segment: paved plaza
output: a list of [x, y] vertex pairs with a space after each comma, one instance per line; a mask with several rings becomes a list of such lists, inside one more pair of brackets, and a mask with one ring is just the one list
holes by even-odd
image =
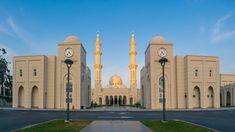
[[95, 121], [90, 124], [80, 132], [110, 132], [111, 129], [112, 131], [113, 132], [152, 132], [151, 129], [148, 128], [138, 121], [126, 121], [117, 120], [113, 121]]

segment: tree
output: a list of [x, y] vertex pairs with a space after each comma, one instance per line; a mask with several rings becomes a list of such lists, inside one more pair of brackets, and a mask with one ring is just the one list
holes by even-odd
[[8, 68], [8, 64], [7, 60], [2, 56], [5, 54], [6, 54], [6, 52], [4, 48], [2, 49], [0, 49], [1, 52], [2, 50], [2, 55], [0, 55], [0, 81], [1, 91], [1, 95], [5, 96], [6, 94], [6, 91], [4, 90], [8, 89], [8, 92], [7, 93], [9, 93], [8, 96], [11, 96], [12, 82], [12, 76], [10, 74], [10, 70]]

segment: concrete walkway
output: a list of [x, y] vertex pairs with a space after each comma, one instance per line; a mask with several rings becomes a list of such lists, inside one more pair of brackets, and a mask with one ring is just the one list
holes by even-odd
[[137, 121], [119, 121], [115, 120], [117, 121], [94, 121], [86, 127], [85, 128], [80, 131], [82, 132], [152, 132], [152, 130], [142, 124], [141, 122]]

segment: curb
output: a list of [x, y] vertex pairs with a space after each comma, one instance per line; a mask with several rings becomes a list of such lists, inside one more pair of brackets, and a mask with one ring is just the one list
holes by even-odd
[[219, 131], [212, 128], [207, 127], [202, 125], [190, 122], [178, 119], [175, 119], [175, 121], [179, 121], [193, 125], [198, 126], [204, 128], [205, 128], [214, 132], [219, 132]]
[[34, 126], [39, 125], [50, 122], [56, 120], [60, 120], [58, 119], [53, 119], [49, 120], [42, 122], [30, 125], [28, 125], [24, 127], [17, 129], [16, 129], [12, 131], [17, 131], [25, 129], [30, 128]]

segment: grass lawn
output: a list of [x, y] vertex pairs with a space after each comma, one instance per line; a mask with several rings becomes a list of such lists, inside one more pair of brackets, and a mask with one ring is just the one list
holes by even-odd
[[171, 121], [173, 120], [166, 122], [168, 123], [163, 123], [160, 121], [147, 120], [145, 121], [141, 121], [143, 124], [151, 129], [155, 132], [208, 132], [212, 131], [205, 128], [198, 126], [183, 122], [179, 121]]
[[38, 125], [28, 128], [21, 130], [17, 131], [20, 132], [77, 132], [84, 128], [86, 126], [93, 121], [72, 121], [68, 123], [65, 123], [64, 120], [53, 120], [55, 121], [48, 122]]

